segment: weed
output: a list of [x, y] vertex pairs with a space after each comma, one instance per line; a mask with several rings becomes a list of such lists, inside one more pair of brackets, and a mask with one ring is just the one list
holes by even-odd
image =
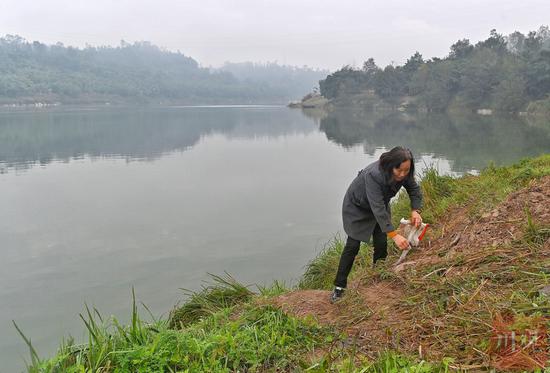
[[265, 286], [257, 285], [259, 291], [262, 296], [267, 297], [272, 297], [280, 295], [285, 293], [289, 291], [290, 287], [283, 281], [276, 280], [269, 286]]
[[180, 328], [197, 321], [222, 309], [230, 307], [250, 300], [254, 293], [248, 287], [241, 284], [228, 274], [224, 277], [211, 274], [210, 275], [214, 283], [204, 286], [199, 292], [182, 289], [189, 298], [182, 307], [176, 308], [171, 312], [169, 324], [171, 328]]

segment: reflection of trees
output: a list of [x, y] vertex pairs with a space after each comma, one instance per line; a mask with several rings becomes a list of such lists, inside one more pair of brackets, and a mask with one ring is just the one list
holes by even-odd
[[320, 124], [320, 128], [330, 141], [349, 147], [361, 144], [366, 154], [373, 155], [377, 148], [394, 146], [400, 144], [410, 147], [417, 154], [426, 153], [444, 157], [453, 161], [453, 171], [483, 168], [491, 159], [500, 164], [508, 164], [526, 156], [535, 156], [550, 150], [550, 127], [529, 125], [518, 117], [423, 115], [411, 115], [403, 113], [376, 113], [357, 110], [341, 110], [328, 113], [312, 112], [309, 117], [303, 116], [299, 111], [282, 108], [251, 108], [247, 109], [223, 108], [164, 109], [155, 110], [106, 110], [65, 112], [57, 111], [30, 113], [5, 113], [0, 115], [0, 166], [25, 168], [35, 164], [47, 164], [55, 160], [67, 161], [74, 158], [112, 156], [125, 158], [129, 160], [154, 160], [167, 153], [186, 150], [192, 147], [203, 137], [217, 132], [228, 138], [272, 138], [297, 133], [307, 133], [314, 130], [312, 119]]
[[321, 108], [304, 108], [302, 109], [301, 110], [302, 114], [311, 119], [317, 124], [319, 124], [320, 120], [324, 119], [328, 115], [327, 111]]
[[228, 137], [235, 138], [277, 137], [292, 133], [303, 133], [315, 130], [312, 122], [297, 112], [279, 108], [267, 109], [201, 108], [142, 110], [109, 110], [66, 112], [12, 113], [0, 115], [0, 163], [9, 167], [26, 168], [36, 163], [47, 164], [55, 160], [67, 161], [74, 158], [111, 156], [124, 157], [130, 160], [154, 160], [167, 153], [186, 150], [192, 147], [203, 137], [213, 133], [221, 133]]
[[476, 115], [462, 116], [450, 116], [442, 114], [423, 114], [414, 115], [399, 113], [376, 113], [357, 110], [331, 112], [326, 118], [321, 120], [320, 129], [325, 132], [328, 139], [346, 147], [363, 144], [369, 149], [380, 147], [390, 147], [401, 144], [410, 148], [415, 152], [434, 154], [454, 161], [453, 171], [464, 171], [468, 169], [482, 169], [491, 159], [498, 164], [510, 164], [523, 157], [534, 156], [547, 152], [550, 148], [550, 131], [528, 125], [521, 118], [515, 117], [480, 116]]

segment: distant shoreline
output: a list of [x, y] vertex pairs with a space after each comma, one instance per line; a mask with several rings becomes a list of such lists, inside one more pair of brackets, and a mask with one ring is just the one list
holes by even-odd
[[110, 105], [104, 104], [68, 104], [46, 105], [19, 105], [15, 106], [9, 105], [0, 105], [0, 113], [31, 112], [36, 112], [76, 110], [86, 110], [93, 111], [103, 109], [133, 109], [137, 108], [142, 109], [164, 109], [209, 108], [213, 109], [220, 108], [258, 109], [265, 108], [284, 108], [288, 106], [284, 104], [210, 104], [178, 105], [140, 104], [137, 103], [133, 104], [122, 104]]

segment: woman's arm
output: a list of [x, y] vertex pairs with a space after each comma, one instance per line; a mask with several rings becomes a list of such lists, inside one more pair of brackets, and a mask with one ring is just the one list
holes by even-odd
[[414, 177], [413, 177], [406, 180], [404, 184], [405, 189], [406, 189], [410, 199], [411, 203], [411, 221], [415, 227], [418, 227], [422, 221], [420, 214], [423, 202], [423, 198], [421, 189], [419, 185], [415, 181]]

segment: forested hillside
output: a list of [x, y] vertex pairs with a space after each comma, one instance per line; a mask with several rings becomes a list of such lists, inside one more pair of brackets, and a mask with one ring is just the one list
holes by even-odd
[[492, 29], [488, 38], [473, 45], [468, 39], [459, 40], [451, 46], [449, 54], [444, 58], [425, 59], [418, 51], [401, 66], [388, 65], [384, 68], [377, 66], [373, 58], [369, 58], [360, 69], [345, 66], [320, 82], [321, 95], [329, 99], [340, 99], [355, 95], [362, 95], [379, 99], [392, 106], [405, 105], [424, 109], [428, 111], [441, 111], [459, 109], [476, 110], [484, 107], [505, 112], [516, 112], [526, 110], [529, 104], [550, 107], [550, 102], [547, 98], [550, 91], [550, 29], [546, 26], [542, 26], [536, 31], [532, 31], [525, 35], [517, 31], [507, 36], [500, 34]]
[[[291, 71], [296, 79], [292, 80], [266, 74], [260, 79], [253, 78], [241, 79], [229, 71], [202, 68], [196, 60], [181, 53], [164, 50], [148, 42], [138, 42], [131, 44], [122, 41], [119, 46], [87, 47], [83, 49], [67, 47], [62, 44], [46, 45], [36, 41], [30, 42], [19, 36], [8, 35], [0, 39], [0, 104], [55, 103], [152, 103], [156, 104], [185, 103], [285, 103], [310, 91], [327, 72], [314, 70], [306, 67], [298, 68], [274, 65], [281, 71]], [[246, 65], [241, 70], [246, 74]]]

